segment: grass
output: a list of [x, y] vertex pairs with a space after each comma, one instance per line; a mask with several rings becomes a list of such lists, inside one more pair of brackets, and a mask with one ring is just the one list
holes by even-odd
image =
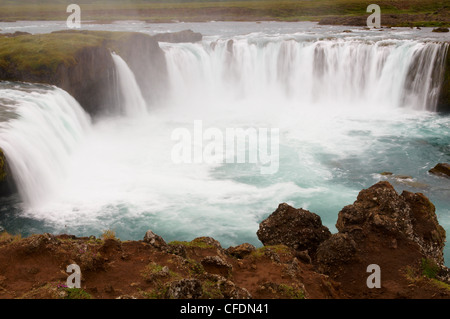
[[171, 245], [175, 245], [173, 246], [180, 245], [190, 248], [199, 248], [206, 249], [215, 248], [214, 246], [206, 243], [200, 240], [194, 240], [189, 242], [187, 241], [172, 241], [167, 244]]
[[114, 230], [107, 229], [109, 230], [105, 230], [102, 234], [101, 237], [103, 240], [114, 239], [112, 240], [117, 240], [116, 234]]
[[[370, 2], [359, 0], [270, 0], [248, 1], [136, 1], [121, 2], [109, 0], [92, 3], [84, 1], [78, 1], [82, 11], [82, 20], [148, 20], [152, 22], [165, 22], [174, 20], [187, 21], [232, 20], [230, 21], [252, 20], [301, 21], [318, 21], [322, 18], [329, 16], [368, 16], [366, 9]], [[48, 0], [37, 5], [26, 1], [19, 5], [11, 1], [7, 2], [0, 11], [0, 20], [6, 21], [31, 20], [66, 20], [69, 15], [66, 11], [67, 2], [55, 0]], [[449, 10], [450, 5], [444, 0], [412, 0], [408, 1], [396, 0], [380, 0], [376, 3], [381, 6], [381, 14], [407, 14], [412, 16], [424, 14], [447, 17], [442, 11]], [[442, 23], [450, 26], [448, 19], [431, 19], [426, 23]]]
[[22, 238], [20, 234], [18, 235], [11, 235], [5, 231], [0, 233], [0, 244], [5, 243], [13, 243], [21, 240]]
[[64, 298], [65, 299], [92, 299], [92, 296], [84, 290], [80, 288], [64, 288], [64, 289], [67, 294]]
[[165, 277], [173, 279], [174, 278], [178, 278], [179, 276], [178, 274], [163, 266], [155, 263], [151, 262], [141, 271], [141, 275], [145, 280], [150, 281], [156, 280], [160, 278], [164, 278]]
[[422, 274], [427, 277], [431, 279], [437, 278], [436, 277], [439, 272], [439, 266], [433, 261], [429, 259], [422, 258], [421, 263]]
[[305, 299], [305, 295], [302, 289], [298, 288], [295, 288], [289, 285], [285, 284], [280, 284], [278, 287], [282, 292], [285, 297], [292, 299]]
[[9, 74], [11, 78], [4, 78], [4, 80], [17, 80], [13, 75], [27, 74], [29, 79], [52, 78], [55, 74], [60, 64], [67, 66], [76, 65], [76, 53], [83, 49], [91, 47], [97, 47], [105, 45], [114, 50], [115, 41], [125, 40], [134, 33], [128, 32], [86, 31], [74, 31], [69, 30], [47, 34], [29, 35], [24, 35], [16, 37], [0, 37], [0, 70], [5, 74]]
[[290, 249], [287, 246], [283, 245], [270, 245], [268, 246], [264, 246], [257, 249], [251, 253], [251, 256], [255, 258], [260, 258], [267, 255], [268, 253], [272, 252], [276, 253], [280, 255], [284, 255], [286, 254], [290, 255], [291, 253]]

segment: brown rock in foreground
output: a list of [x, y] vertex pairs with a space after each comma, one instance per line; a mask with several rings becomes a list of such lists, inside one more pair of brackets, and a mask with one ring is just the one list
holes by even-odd
[[436, 166], [429, 170], [430, 173], [441, 176], [450, 177], [450, 164], [446, 163], [438, 163]]
[[[266, 246], [257, 248], [247, 243], [224, 250], [218, 241], [210, 237], [199, 237], [189, 242], [178, 241], [168, 243], [150, 230], [142, 241], [121, 241], [115, 238], [99, 239], [92, 237], [79, 238], [69, 235], [34, 235], [24, 239], [4, 233], [0, 235], [0, 298], [39, 298], [153, 299], [166, 298], [189, 299], [220, 299], [277, 298], [281, 299], [374, 298], [450, 298], [449, 271], [443, 264], [443, 247], [445, 240], [445, 231], [438, 223], [434, 206], [423, 194], [406, 192], [399, 195], [388, 182], [380, 182], [360, 192], [355, 202], [343, 208], [339, 214], [337, 224], [338, 233], [332, 235], [316, 214], [283, 204], [261, 224], [258, 234]], [[81, 288], [74, 292], [64, 287], [67, 279], [66, 267], [74, 263], [79, 265], [82, 273]], [[379, 265], [381, 273], [381, 288], [367, 287], [368, 265]]]
[[315, 253], [318, 246], [325, 240], [329, 238], [331, 234], [327, 227], [323, 226], [319, 216], [306, 210], [294, 208], [285, 203], [281, 203], [278, 207], [276, 211], [271, 214], [268, 218], [261, 223], [257, 235], [259, 239], [265, 245], [275, 245], [282, 244], [299, 251], [307, 250], [310, 255]]

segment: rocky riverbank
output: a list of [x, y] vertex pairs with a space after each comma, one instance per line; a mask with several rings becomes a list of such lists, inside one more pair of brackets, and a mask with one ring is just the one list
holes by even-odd
[[[125, 298], [183, 298], [203, 299], [260, 298], [304, 299], [347, 298], [450, 298], [449, 271], [443, 264], [444, 229], [438, 224], [434, 206], [423, 194], [406, 192], [399, 195], [388, 182], [380, 182], [360, 192], [355, 202], [339, 211], [336, 227], [340, 231], [334, 235], [322, 224], [319, 216], [306, 210], [294, 208], [283, 203], [261, 224], [257, 234], [264, 246], [257, 248], [247, 243], [234, 247], [225, 248], [212, 237], [200, 237], [188, 242], [177, 241], [166, 243], [163, 238], [148, 230], [142, 241], [119, 241], [112, 232], [105, 232], [102, 238], [44, 234], [22, 238], [4, 233], [0, 235], [0, 298], [89, 298], [102, 299]], [[70, 289], [65, 286], [67, 278], [66, 266], [77, 263], [81, 269], [81, 289]], [[368, 265], [379, 265], [381, 288], [368, 288]]]

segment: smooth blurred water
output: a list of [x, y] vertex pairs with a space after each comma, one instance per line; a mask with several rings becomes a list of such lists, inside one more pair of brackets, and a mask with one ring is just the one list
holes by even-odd
[[[148, 114], [104, 118], [88, 125], [70, 149], [70, 156], [64, 157], [64, 172], [47, 187], [42, 184], [46, 199], [38, 204], [21, 199], [17, 196], [2, 200], [0, 207], [0, 227], [12, 233], [20, 232], [24, 235], [45, 232], [74, 234], [79, 236], [98, 235], [106, 229], [113, 229], [121, 239], [141, 239], [149, 228], [167, 240], [190, 240], [199, 236], [213, 236], [225, 247], [247, 242], [260, 246], [256, 233], [259, 223], [284, 202], [307, 209], [320, 215], [324, 224], [334, 232], [338, 212], [346, 205], [353, 203], [359, 191], [381, 180], [389, 180], [399, 192], [406, 190], [425, 193], [436, 206], [439, 222], [450, 232], [450, 180], [429, 174], [428, 170], [438, 162], [450, 162], [450, 116], [428, 112], [418, 99], [405, 99], [401, 80], [405, 78], [408, 58], [430, 40], [438, 39], [428, 30], [414, 30], [368, 31], [355, 28], [353, 33], [342, 33], [344, 27], [328, 27], [307, 23], [224, 23], [151, 25], [135, 22], [109, 25], [92, 25], [91, 29], [144, 31], [150, 33], [190, 29], [206, 34], [203, 42], [195, 44], [160, 44], [167, 56], [169, 77], [168, 98], [157, 105], [148, 105]], [[279, 170], [273, 175], [260, 174], [260, 164], [176, 164], [170, 155], [175, 142], [170, 137], [175, 128], [185, 128], [193, 133], [195, 120], [201, 120], [204, 129], [211, 127], [225, 132], [226, 128], [278, 128], [280, 132]], [[64, 27], [55, 22], [31, 23], [0, 25], [3, 32], [20, 31], [48, 32]], [[311, 66], [319, 43], [329, 57], [335, 54], [337, 58], [328, 60], [327, 65], [333, 67], [323, 81]], [[353, 81], [350, 70], [357, 72], [366, 60], [383, 67], [366, 69], [371, 75], [367, 81]], [[11, 101], [1, 124], [23, 119]], [[228, 40], [233, 40], [233, 56], [228, 53]], [[65, 95], [48, 88], [50, 95]], [[444, 257], [450, 256], [450, 248], [446, 247]], [[380, 175], [385, 171], [393, 172], [392, 176]], [[411, 178], [399, 178], [394, 175], [405, 175]], [[388, 72], [384, 79], [379, 71]], [[352, 60], [363, 56], [367, 59]]]

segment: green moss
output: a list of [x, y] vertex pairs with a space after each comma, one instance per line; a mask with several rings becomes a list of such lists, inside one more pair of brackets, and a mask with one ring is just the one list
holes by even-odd
[[192, 276], [201, 275], [205, 273], [205, 270], [202, 264], [192, 259], [188, 259], [186, 260], [189, 273]]
[[202, 283], [202, 294], [204, 298], [209, 299], [220, 299], [224, 298], [224, 296], [218, 284], [215, 282], [208, 280], [207, 280]]
[[251, 253], [251, 257], [252, 256], [256, 258], [260, 258], [264, 256], [269, 252], [274, 252], [280, 255], [285, 254], [291, 254], [290, 248], [284, 245], [267, 245], [269, 246], [264, 246], [257, 249]]
[[165, 278], [171, 280], [175, 279], [180, 277], [180, 275], [161, 265], [151, 262], [141, 271], [141, 275], [145, 280], [150, 281], [157, 280]]
[[215, 248], [214, 246], [198, 240], [194, 240], [189, 242], [185, 241], [172, 241], [167, 244], [172, 245], [182, 245], [186, 247], [193, 248], [199, 248], [206, 249]]
[[433, 278], [432, 280], [431, 278], [431, 282], [438, 287], [446, 290], [450, 291], [450, 285], [446, 283]]
[[305, 299], [305, 295], [302, 289], [293, 287], [289, 285], [285, 284], [280, 284], [278, 287], [283, 293], [287, 298], [294, 299]]
[[11, 235], [5, 231], [0, 233], [0, 244], [11, 243], [13, 243], [21, 240], [22, 238], [20, 234], [18, 235]]
[[6, 159], [5, 157], [2, 149], [0, 149], [0, 182], [5, 181], [7, 177]]
[[92, 299], [92, 296], [81, 288], [64, 288], [64, 289], [67, 294], [64, 298], [65, 299]]
[[67, 30], [48, 34], [30, 35], [25, 35], [14, 37], [0, 37], [0, 67], [9, 77], [2, 80], [22, 80], [21, 76], [26, 75], [31, 78], [41, 78], [45, 77], [50, 78], [54, 75], [59, 65], [71, 66], [77, 63], [76, 59], [77, 53], [84, 49], [91, 47], [98, 47], [105, 46], [112, 50], [116, 50], [116, 42], [125, 40], [136, 33], [128, 32], [86, 31], [79, 31]]
[[422, 258], [421, 263], [422, 274], [427, 277], [432, 279], [436, 277], [439, 271], [439, 267], [433, 260]]
[[152, 290], [148, 292], [141, 292], [141, 294], [145, 297], [143, 298], [152, 299], [164, 299], [168, 288], [167, 287], [162, 285], [158, 285], [157, 287]]

